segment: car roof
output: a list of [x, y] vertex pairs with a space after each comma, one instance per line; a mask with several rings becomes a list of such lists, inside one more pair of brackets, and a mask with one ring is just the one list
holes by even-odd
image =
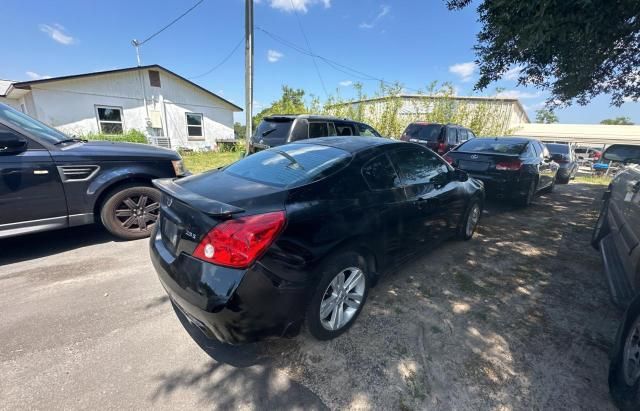
[[520, 142], [530, 142], [535, 141], [540, 142], [538, 139], [529, 137], [511, 136], [500, 136], [496, 137], [486, 137], [488, 138], [501, 141], [507, 142], [511, 142], [515, 143]]
[[324, 115], [300, 114], [277, 114], [273, 115], [265, 116], [263, 120], [276, 119], [291, 119], [291, 120], [299, 118], [315, 120], [332, 120], [347, 121], [356, 123], [360, 123], [359, 122], [352, 120], [348, 118], [334, 116]]
[[409, 144], [400, 141], [381, 137], [349, 136], [334, 136], [330, 137], [322, 137], [295, 141], [293, 144], [311, 144], [327, 146], [341, 149], [352, 154], [369, 148], [392, 144]]

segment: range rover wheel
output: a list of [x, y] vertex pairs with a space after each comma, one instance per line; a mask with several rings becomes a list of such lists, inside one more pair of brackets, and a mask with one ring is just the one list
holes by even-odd
[[640, 298], [636, 297], [628, 307], [623, 320], [619, 327], [610, 358], [609, 373], [609, 387], [612, 398], [620, 410], [638, 410], [640, 406]]
[[156, 189], [148, 186], [136, 185], [129, 185], [118, 188], [109, 194], [100, 211], [101, 220], [106, 229], [114, 235], [122, 239], [129, 240], [144, 238], [149, 236], [157, 220], [160, 209], [160, 203], [161, 193]]
[[321, 279], [313, 295], [307, 311], [306, 320], [309, 331], [314, 337], [320, 340], [327, 340], [335, 338], [352, 326], [365, 303], [368, 293], [370, 281], [367, 274], [367, 265], [365, 259], [359, 254], [352, 252], [346, 252], [328, 260], [321, 269]]

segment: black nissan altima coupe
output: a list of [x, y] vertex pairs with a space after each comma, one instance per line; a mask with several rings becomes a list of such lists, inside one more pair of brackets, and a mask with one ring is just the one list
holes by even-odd
[[380, 138], [358, 137], [328, 137], [300, 141], [259, 152], [223, 168], [187, 178], [155, 180], [153, 184], [163, 192], [159, 223], [151, 239], [151, 257], [161, 282], [176, 308], [209, 337], [231, 344], [253, 341], [270, 336], [293, 336], [305, 320], [312, 335], [321, 340], [335, 338], [351, 326], [365, 303], [368, 292], [380, 275], [412, 255], [451, 235], [464, 239], [471, 238], [480, 218], [484, 197], [483, 185], [460, 170], [456, 171], [439, 156], [419, 145]]

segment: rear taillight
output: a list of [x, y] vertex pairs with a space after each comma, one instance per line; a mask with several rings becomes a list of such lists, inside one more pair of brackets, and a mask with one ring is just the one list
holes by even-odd
[[496, 170], [502, 170], [515, 171], [519, 170], [522, 166], [522, 161], [517, 159], [515, 160], [503, 161], [499, 162], [495, 165]]
[[439, 143], [437, 147], [437, 151], [439, 154], [443, 154], [445, 152], [446, 148], [447, 147], [445, 143], [441, 142], [442, 143]]
[[215, 264], [235, 268], [244, 268], [249, 266], [266, 251], [281, 231], [286, 221], [284, 212], [273, 212], [228, 220], [214, 227], [202, 240], [193, 253], [193, 257]]
[[451, 156], [447, 155], [444, 156], [445, 161], [451, 165], [453, 165], [454, 161], [454, 160]]

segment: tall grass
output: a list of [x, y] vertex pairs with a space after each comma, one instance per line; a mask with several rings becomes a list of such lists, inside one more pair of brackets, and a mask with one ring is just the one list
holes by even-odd
[[148, 143], [147, 137], [140, 131], [135, 129], [132, 129], [122, 134], [90, 133], [83, 136], [87, 140], [102, 141], [125, 142], [140, 143]]

